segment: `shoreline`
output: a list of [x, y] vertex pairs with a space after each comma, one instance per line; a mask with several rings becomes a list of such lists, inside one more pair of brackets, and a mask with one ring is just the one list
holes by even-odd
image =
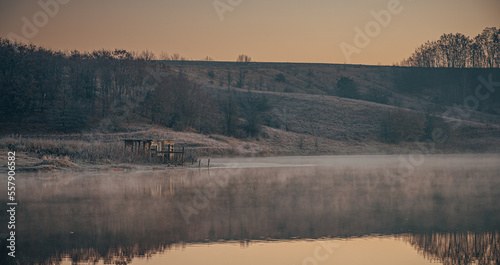
[[[470, 152], [466, 153], [445, 153], [423, 154], [412, 153], [390, 154], [349, 154], [293, 156], [288, 155], [280, 156], [274, 156], [246, 157], [242, 156], [232, 157], [206, 157], [200, 158], [201, 162], [199, 167], [197, 163], [181, 166], [176, 166], [164, 164], [142, 163], [131, 163], [127, 162], [119, 163], [81, 163], [77, 164], [63, 159], [53, 159], [44, 164], [31, 164], [19, 163], [16, 167], [16, 172], [21, 173], [78, 172], [126, 172], [149, 171], [178, 170], [215, 169], [267, 168], [274, 167], [314, 167], [333, 166], [335, 163], [338, 166], [362, 166], [358, 164], [350, 162], [354, 157], [356, 162], [360, 159], [366, 158], [365, 162], [369, 164], [392, 158], [394, 163], [400, 163], [401, 158], [405, 159], [410, 156], [436, 159], [452, 157], [478, 157], [483, 158], [490, 157], [500, 159], [500, 152], [493, 152], [473, 153]], [[4, 166], [0, 168], [0, 173], [5, 173], [9, 171], [5, 166]], [[54, 161], [65, 161], [65, 163], [60, 164]], [[210, 165], [208, 168], [208, 160], [210, 160]]]

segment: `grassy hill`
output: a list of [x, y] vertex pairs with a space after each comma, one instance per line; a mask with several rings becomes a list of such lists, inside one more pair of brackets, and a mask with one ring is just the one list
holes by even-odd
[[[500, 69], [427, 69], [378, 66], [290, 63], [254, 63], [175, 61], [162, 61], [147, 68], [147, 72], [153, 76], [166, 74], [182, 75], [199, 84], [214, 98], [224, 97], [230, 94], [243, 97], [250, 94], [264, 96], [271, 108], [263, 115], [262, 128], [257, 135], [250, 137], [231, 137], [215, 133], [201, 133], [192, 129], [175, 130], [151, 123], [147, 118], [137, 115], [114, 121], [115, 129], [109, 130], [97, 125], [77, 133], [66, 134], [23, 131], [22, 126], [15, 135], [15, 126], [4, 132], [0, 142], [1, 149], [13, 148], [32, 158], [31, 163], [40, 162], [44, 156], [67, 156], [73, 160], [85, 163], [126, 162], [127, 157], [115, 154], [120, 152], [122, 138], [173, 138], [191, 150], [195, 156], [243, 156], [390, 153], [403, 153], [420, 152], [423, 144], [432, 146], [432, 153], [485, 152], [498, 152], [500, 145], [499, 91], [495, 91], [486, 99], [480, 99], [476, 109], [464, 110], [463, 98], [474, 94], [474, 88], [480, 84], [480, 76], [487, 80], [491, 74], [492, 81], [500, 81]], [[384, 123], [391, 113], [406, 115], [411, 118], [436, 117], [440, 122], [432, 128], [445, 129], [445, 136], [442, 141], [435, 141], [431, 138], [407, 139], [393, 143], [383, 140]], [[347, 77], [353, 80], [359, 90], [359, 97], [354, 99], [336, 96], [337, 79]], [[414, 122], [409, 119], [402, 127], [409, 126]]]
[[[427, 69], [381, 66], [287, 63], [241, 63], [219, 62], [179, 62], [163, 61], [167, 71], [178, 71], [208, 88], [214, 93], [228, 93], [228, 75], [232, 76], [230, 89], [239, 93], [254, 93], [265, 94], [272, 107], [271, 116], [268, 124], [276, 129], [302, 135], [311, 146], [311, 137], [320, 141], [326, 139], [351, 145], [354, 143], [375, 146], [381, 142], [381, 134], [383, 121], [389, 112], [401, 110], [419, 115], [430, 115], [442, 118], [447, 126], [451, 127], [447, 141], [438, 147], [449, 152], [470, 151], [491, 151], [498, 147], [499, 140], [500, 118], [498, 111], [500, 99], [498, 90], [491, 93], [488, 99], [477, 99], [480, 104], [476, 109], [466, 110], [464, 98], [476, 97], [475, 90], [480, 78], [486, 79], [490, 76], [494, 82], [500, 79], [500, 69]], [[343, 98], [335, 96], [336, 81], [342, 76], [350, 77], [357, 85], [360, 92], [360, 99]], [[386, 96], [384, 100], [378, 100], [374, 92]], [[283, 76], [285, 81], [276, 81], [279, 75]], [[414, 80], [422, 76], [428, 80]], [[457, 97], [456, 93], [463, 94]], [[457, 113], [458, 109], [464, 112]], [[483, 87], [482, 94], [486, 91]]]
[[[487, 78], [491, 73], [493, 81], [500, 82], [500, 69], [496, 68], [488, 69], [476, 69], [464, 68], [460, 69], [440, 68], [412, 68], [404, 67], [334, 64], [292, 63], [260, 63], [256, 62], [248, 63], [222, 62], [181, 61], [162, 61], [165, 71], [181, 72], [191, 79], [208, 86], [226, 88], [228, 83], [228, 73], [231, 77], [231, 87], [259, 91], [314, 94], [321, 95], [334, 95], [337, 80], [343, 76], [353, 79], [359, 88], [362, 100], [373, 101], [374, 91], [388, 97], [386, 104], [417, 110], [442, 110], [446, 105], [463, 104], [462, 98], [457, 97], [457, 93], [461, 96], [474, 95], [478, 77]], [[495, 92], [495, 101], [491, 102], [495, 107], [488, 112], [499, 115], [500, 96]], [[285, 81], [277, 81], [276, 77], [282, 73]]]

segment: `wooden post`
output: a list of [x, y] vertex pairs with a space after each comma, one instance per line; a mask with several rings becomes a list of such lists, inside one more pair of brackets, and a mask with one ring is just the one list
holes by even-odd
[[201, 166], [201, 160], [200, 158], [198, 168], [202, 167]]
[[208, 159], [208, 168], [210, 168], [210, 159]]
[[184, 145], [182, 148], [181, 161], [181, 165], [184, 166]]
[[151, 142], [148, 141], [146, 149], [147, 155], [149, 158], [150, 161], [151, 159]]
[[168, 150], [167, 148], [168, 151], [167, 154], [167, 158], [169, 165], [171, 161], [170, 160], [170, 145], [167, 146]]

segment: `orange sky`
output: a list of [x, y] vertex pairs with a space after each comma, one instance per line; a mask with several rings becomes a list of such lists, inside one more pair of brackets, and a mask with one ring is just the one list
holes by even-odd
[[[186, 58], [199, 59], [208, 56], [220, 61], [234, 61], [239, 54], [247, 54], [257, 61], [282, 62], [303, 62], [381, 64], [392, 64], [410, 55], [417, 46], [425, 41], [437, 39], [443, 33], [461, 33], [474, 37], [486, 27], [500, 26], [500, 0], [364, 0], [273, 0], [106, 0], [39, 0], [43, 3], [58, 3], [58, 10], [51, 4], [49, 12], [44, 10], [36, 0], [0, 0], [0, 37], [6, 37], [13, 33], [36, 44], [56, 49], [85, 50], [121, 48], [133, 51], [150, 50], [158, 54], [162, 51], [170, 53], [179, 53]], [[364, 31], [366, 24], [375, 21], [370, 11], [388, 10], [388, 4], [396, 5], [399, 12], [392, 14], [388, 24], [370, 37], [370, 43], [350, 55], [348, 61], [340, 47], [341, 43], [355, 47], [355, 26]], [[39, 20], [34, 26], [38, 32], [26, 39], [26, 21], [33, 24], [34, 18]], [[217, 3], [221, 11], [217, 12], [213, 4]]]

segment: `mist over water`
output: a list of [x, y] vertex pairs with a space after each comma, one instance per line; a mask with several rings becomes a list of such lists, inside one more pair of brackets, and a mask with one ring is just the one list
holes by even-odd
[[[423, 156], [422, 163], [412, 164], [411, 170], [401, 164], [401, 156], [367, 156], [299, 157], [244, 159], [215, 159], [211, 162], [218, 168], [110, 173], [95, 172], [87, 173], [64, 172], [36, 174], [24, 174], [17, 180], [19, 204], [18, 217], [18, 255], [21, 264], [55, 264], [66, 258], [78, 262], [130, 263], [140, 257], [153, 257], [168, 250], [165, 255], [175, 256], [172, 251], [177, 246], [188, 246], [211, 242], [238, 242], [250, 246], [264, 242], [293, 242], [307, 239], [312, 241], [385, 236], [406, 242], [413, 247], [413, 251], [427, 260], [450, 264], [467, 264], [471, 262], [482, 264], [497, 264], [500, 260], [500, 156], [496, 155]], [[4, 245], [2, 249], [2, 264], [7, 260]], [[7, 216], [2, 214], [0, 222], [7, 223]], [[344, 246], [334, 252], [342, 253]]]

